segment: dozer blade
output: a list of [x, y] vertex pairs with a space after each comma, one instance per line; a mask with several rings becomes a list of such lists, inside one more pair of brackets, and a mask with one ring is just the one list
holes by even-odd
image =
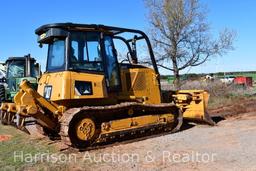
[[183, 118], [186, 120], [194, 121], [197, 122], [206, 123], [210, 125], [215, 125], [215, 123], [211, 118], [207, 111], [208, 106], [209, 96], [210, 96], [208, 92], [203, 90], [179, 90], [181, 91], [177, 91], [175, 95], [173, 95], [175, 103], [180, 107], [183, 112]]

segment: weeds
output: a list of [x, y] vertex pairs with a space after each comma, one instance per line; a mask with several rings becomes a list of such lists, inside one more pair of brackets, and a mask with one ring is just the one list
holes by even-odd
[[[181, 89], [186, 90], [191, 90], [195, 89], [199, 90], [205, 90], [209, 92], [210, 93], [209, 108], [216, 108], [221, 106], [230, 105], [239, 100], [251, 99], [255, 99], [256, 97], [256, 89], [255, 89], [251, 87], [245, 88], [247, 87], [238, 86], [233, 84], [227, 85], [217, 80], [215, 81], [184, 81], [182, 84]], [[164, 89], [173, 89], [173, 85], [165, 85]]]

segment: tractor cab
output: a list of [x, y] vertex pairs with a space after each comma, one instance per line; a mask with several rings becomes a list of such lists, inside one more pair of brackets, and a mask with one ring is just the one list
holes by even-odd
[[8, 88], [6, 89], [5, 96], [5, 100], [8, 101], [12, 101], [13, 98], [19, 89], [19, 84], [24, 80], [28, 80], [31, 84], [32, 86], [36, 91], [37, 87], [37, 80], [40, 74], [40, 67], [38, 63], [36, 63], [36, 60], [30, 56], [30, 54], [23, 57], [9, 57], [6, 61], [6, 77]]

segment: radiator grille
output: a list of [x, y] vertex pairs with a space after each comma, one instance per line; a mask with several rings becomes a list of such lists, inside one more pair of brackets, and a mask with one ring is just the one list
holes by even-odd
[[[132, 73], [126, 73], [127, 90], [128, 91], [132, 91], [145, 90], [146, 88], [146, 74], [143, 72], [138, 72], [140, 73], [134, 72], [130, 72]], [[131, 84], [134, 83], [133, 85]]]

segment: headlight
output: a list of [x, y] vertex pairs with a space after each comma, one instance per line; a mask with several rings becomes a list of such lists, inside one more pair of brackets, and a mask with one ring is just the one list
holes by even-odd
[[52, 86], [45, 86], [44, 89], [44, 98], [49, 99], [51, 98]]

